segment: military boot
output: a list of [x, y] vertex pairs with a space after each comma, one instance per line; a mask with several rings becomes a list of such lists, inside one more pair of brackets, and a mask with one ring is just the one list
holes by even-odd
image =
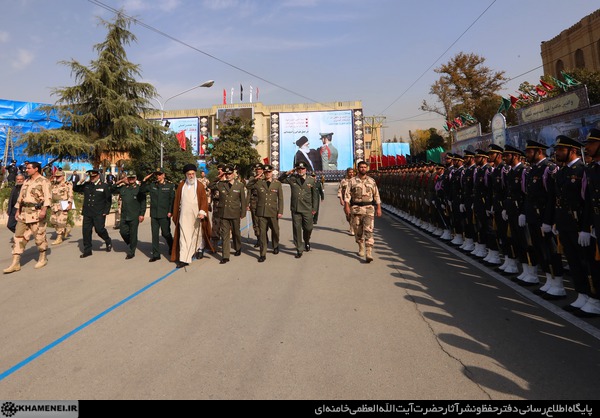
[[13, 272], [20, 271], [21, 268], [20, 263], [20, 255], [13, 255], [12, 262], [12, 264], [7, 268], [3, 270], [3, 274], [8, 274]]
[[63, 234], [58, 234], [56, 240], [55, 239], [52, 243], [52, 245], [58, 245], [62, 243], [63, 241]]
[[369, 263], [372, 261], [373, 261], [372, 251], [372, 247], [368, 246], [370, 247], [366, 247], [366, 262]]
[[46, 251], [44, 251], [39, 253], [39, 257], [38, 261], [35, 265], [34, 268], [37, 269], [42, 268], [47, 265], [47, 262]]
[[362, 257], [366, 256], [365, 255], [365, 244], [364, 242], [360, 242], [358, 243], [359, 247], [358, 255]]

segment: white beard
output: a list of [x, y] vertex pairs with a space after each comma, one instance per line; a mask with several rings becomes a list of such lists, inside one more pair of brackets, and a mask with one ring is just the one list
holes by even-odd
[[191, 179], [186, 177], [186, 183], [189, 187], [190, 186], [194, 185], [197, 180], [196, 177], [195, 177]]

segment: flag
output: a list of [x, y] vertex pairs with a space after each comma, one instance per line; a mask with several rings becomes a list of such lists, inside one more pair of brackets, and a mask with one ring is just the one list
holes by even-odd
[[503, 97], [502, 98], [502, 102], [497, 112], [498, 113], [500, 113], [509, 109], [511, 105], [511, 101]]
[[516, 108], [516, 106], [519, 100], [518, 98], [511, 95], [509, 95], [510, 99], [511, 105], [513, 108]]
[[571, 76], [565, 72], [561, 70], [561, 74], [566, 82], [567, 85], [570, 86], [576, 86], [582, 83], [576, 80]]
[[199, 153], [200, 155], [204, 155], [205, 153], [205, 149], [203, 146], [207, 137], [201, 134], [199, 138]]
[[223, 89], [223, 104], [226, 105], [227, 103], [227, 98], [226, 89]]
[[259, 99], [259, 89], [257, 86], [256, 91], [256, 100], [258, 103]]
[[234, 94], [234, 89], [232, 86], [231, 90], [231, 94], [230, 99], [231, 104], [235, 103], [234, 102], [234, 98], [233, 100]]
[[263, 164], [268, 165], [269, 163], [269, 159], [270, 158], [266, 157], [264, 158], [263, 159]]
[[543, 97], [547, 95], [547, 92], [541, 88], [542, 87], [538, 85], [535, 87], [536, 93], [539, 95], [537, 96]]
[[240, 101], [243, 102], [243, 87], [240, 83]]
[[253, 89], [251, 85], [250, 86], [250, 95], [249, 102], [252, 103], [252, 97]]
[[547, 91], [551, 91], [556, 87], [550, 84], [545, 82], [544, 80], [540, 79], [540, 83]]
[[176, 137], [180, 146], [180, 147], [182, 150], [186, 150], [186, 141], [185, 130], [183, 130], [176, 134]]
[[455, 124], [455, 126], [459, 128], [463, 126], [463, 125], [462, 121], [460, 117], [456, 117], [454, 120]]

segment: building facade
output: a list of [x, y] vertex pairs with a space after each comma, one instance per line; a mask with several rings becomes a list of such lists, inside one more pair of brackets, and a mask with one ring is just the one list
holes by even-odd
[[595, 71], [600, 71], [600, 9], [583, 18], [569, 28], [564, 30], [558, 35], [550, 40], [541, 42], [541, 54], [543, 65], [545, 75], [550, 75], [559, 78], [562, 71], [578, 68], [583, 68]]

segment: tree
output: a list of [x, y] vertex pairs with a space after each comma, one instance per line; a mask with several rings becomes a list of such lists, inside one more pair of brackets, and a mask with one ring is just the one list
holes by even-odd
[[153, 109], [150, 102], [156, 95], [156, 90], [151, 84], [138, 82], [135, 77], [140, 75], [140, 67], [128, 61], [124, 47], [137, 39], [129, 30], [131, 20], [119, 12], [112, 23], [99, 19], [108, 31], [105, 41], [94, 46], [99, 56], [86, 67], [75, 60], [59, 62], [69, 67], [77, 83], [75, 86], [54, 89], [52, 94], [59, 97], [55, 105], [45, 107], [46, 112], [50, 113], [56, 111], [64, 124], [62, 128], [27, 134], [21, 138], [21, 142], [26, 144], [25, 152], [30, 155], [41, 154], [50, 154], [59, 159], [89, 158], [96, 168], [104, 157], [119, 153], [133, 152], [151, 144], [159, 144], [163, 135], [162, 128], [157, 123], [143, 119], [144, 114]]
[[426, 100], [422, 101], [421, 110], [438, 113], [447, 119], [452, 120], [464, 113], [474, 116], [477, 120], [482, 122], [483, 127], [488, 126], [498, 107], [494, 109], [488, 105], [489, 99], [498, 93], [506, 81], [503, 71], [494, 71], [484, 65], [485, 58], [472, 53], [468, 54], [460, 52], [447, 63], [434, 70], [442, 76], [431, 86], [430, 93], [436, 97], [441, 106], [427, 104]]
[[[174, 132], [169, 132], [163, 144], [163, 151], [164, 155], [163, 162], [163, 169], [168, 180], [177, 183], [184, 178], [183, 167], [187, 164], [192, 164], [197, 165], [197, 157], [191, 152], [192, 146], [190, 139], [186, 139], [186, 151], [181, 148]], [[131, 160], [125, 166], [126, 169], [131, 169], [135, 171], [139, 178], [153, 172], [156, 168], [160, 166], [160, 144], [156, 145], [152, 145], [130, 152]]]
[[587, 86], [588, 96], [591, 105], [600, 104], [600, 71], [593, 71], [588, 69], [582, 68], [570, 70], [565, 72], [572, 76], [572, 78]]
[[253, 140], [254, 126], [254, 120], [249, 120], [238, 117], [232, 117], [221, 124], [218, 138], [209, 139], [207, 142], [207, 149], [209, 149], [212, 161], [220, 163], [233, 164], [237, 169], [239, 174], [245, 178], [251, 173], [253, 164], [260, 162], [260, 155], [254, 147], [260, 142]]

